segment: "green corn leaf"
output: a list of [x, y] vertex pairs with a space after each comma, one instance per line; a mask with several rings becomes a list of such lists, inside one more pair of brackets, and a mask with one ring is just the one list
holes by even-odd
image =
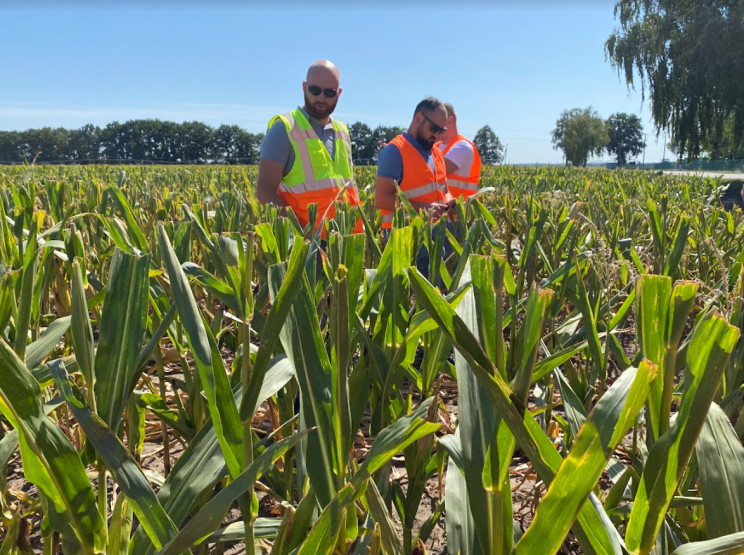
[[683, 545], [674, 550], [673, 555], [741, 555], [744, 551], [744, 532], [739, 532], [711, 540], [694, 542]]
[[[103, 310], [101, 316], [99, 340], [94, 363], [96, 371], [95, 390], [97, 412], [116, 434], [120, 429], [127, 400], [135, 386], [137, 378], [137, 364], [146, 326], [148, 299], [148, 281], [150, 256], [129, 254], [117, 249], [111, 263]], [[88, 356], [90, 347], [84, 336], [86, 323], [82, 314], [83, 308], [79, 307], [76, 311], [76, 322], [83, 319], [76, 325], [83, 337], [77, 336], [78, 340], [75, 345], [83, 349], [83, 354]]]
[[186, 262], [181, 265], [183, 270], [186, 275], [192, 277], [212, 295], [218, 299], [224, 304], [237, 313], [240, 313], [240, 305], [237, 296], [231, 287], [226, 283], [208, 272], [198, 265], [192, 262]]
[[674, 279], [681, 275], [679, 266], [687, 241], [690, 228], [690, 217], [683, 215], [680, 219], [679, 223], [677, 227], [673, 244], [672, 249], [666, 262], [663, 273]]
[[744, 531], [744, 448], [728, 417], [717, 404], [712, 403], [696, 446], [696, 452], [700, 477], [700, 486], [705, 510], [708, 538], [714, 538]]
[[[77, 363], [85, 379], [86, 386], [89, 392], [94, 391], [95, 383], [95, 347], [92, 329], [86, 301], [82, 272], [79, 261], [75, 259], [72, 265], [72, 322], [71, 337]], [[97, 411], [97, 403], [94, 395], [89, 395], [89, 403], [93, 411]]]
[[[666, 367], [666, 358], [667, 352], [665, 338], [667, 331], [668, 318], [672, 288], [672, 279], [666, 276], [648, 275], [639, 276], [636, 286], [636, 324], [637, 332], [636, 337], [642, 356], [658, 366], [663, 371]], [[660, 436], [662, 424], [660, 419], [664, 384], [662, 378], [653, 383], [649, 399], [648, 421], [650, 428], [649, 432], [654, 439]]]
[[226, 487], [205, 504], [167, 545], [160, 551], [158, 555], [176, 555], [186, 550], [216, 530], [229, 510], [232, 503], [253, 486], [258, 478], [269, 470], [275, 461], [300, 441], [307, 432], [295, 434], [273, 444], [262, 453], [241, 473]]
[[[228, 474], [214, 427], [210, 418], [194, 437], [169, 474], [163, 486], [158, 493], [158, 499], [176, 526], [181, 526], [188, 516], [194, 503], [204, 491], [213, 487], [217, 482]], [[293, 374], [293, 369], [284, 355], [274, 358], [270, 363], [257, 400], [259, 405], [284, 386]], [[133, 538], [130, 550], [131, 555], [151, 555], [154, 550], [143, 530], [138, 529]], [[242, 394], [239, 389], [236, 393], [236, 402], [240, 401]]]
[[162, 258], [167, 270], [173, 292], [173, 301], [176, 305], [192, 351], [202, 387], [206, 396], [208, 409], [231, 475], [236, 477], [242, 469], [242, 428], [225, 369], [214, 339], [203, 321], [187, 279], [176, 257], [164, 228], [161, 224], [158, 228], [158, 236]]
[[131, 505], [127, 501], [127, 497], [123, 495], [119, 495], [116, 500], [112, 513], [109, 529], [108, 545], [106, 551], [107, 555], [126, 555], [130, 544], [130, 537], [133, 520], [133, 513]]
[[50, 324], [37, 340], [27, 346], [25, 357], [25, 365], [32, 369], [38, 367], [56, 346], [70, 327], [71, 323], [71, 316], [66, 316], [55, 319]]
[[21, 359], [25, 359], [25, 353], [27, 346], [28, 333], [32, 318], [33, 300], [39, 256], [37, 255], [38, 251], [38, 246], [36, 241], [37, 225], [33, 225], [27, 244], [27, 249], [24, 256], [23, 270], [21, 276], [21, 294], [19, 300], [18, 313], [15, 328], [15, 351]]
[[378, 435], [367, 457], [349, 483], [340, 489], [325, 509], [298, 551], [299, 555], [331, 554], [336, 541], [336, 535], [343, 527], [345, 520], [345, 513], [350, 504], [366, 490], [369, 477], [390, 461], [393, 456], [414, 442], [438, 430], [439, 426], [424, 419], [433, 398], [428, 398], [410, 415], [398, 419]]
[[597, 483], [614, 449], [634, 422], [637, 415], [645, 403], [651, 384], [658, 370], [655, 365], [643, 361], [638, 370], [630, 369], [623, 373], [599, 401], [579, 431], [567, 458], [563, 461], [545, 496], [538, 507], [534, 520], [516, 547], [517, 554], [544, 553], [557, 552], [587, 497]]
[[172, 410], [159, 395], [152, 393], [142, 393], [134, 392], [133, 396], [140, 407], [149, 409], [154, 414], [164, 422], [174, 429], [178, 435], [187, 440], [191, 440], [196, 433], [193, 427], [183, 420], [177, 411]]
[[96, 497], [79, 456], [57, 425], [45, 415], [39, 386], [27, 368], [5, 341], [0, 341], [0, 410], [18, 432], [25, 476], [30, 482], [36, 484], [50, 502], [49, 506], [51, 525], [62, 534], [63, 542], [68, 544], [73, 550], [81, 549], [91, 553], [102, 553], [106, 544], [106, 532], [105, 523], [97, 508]]
[[[318, 433], [310, 436], [307, 441], [307, 470], [312, 485], [321, 506], [327, 505], [333, 497], [336, 487], [333, 469], [339, 466], [334, 463], [336, 451], [335, 442], [343, 440], [333, 436], [332, 411], [331, 364], [324, 346], [315, 309], [314, 297], [307, 279], [303, 272], [301, 282], [279, 336], [288, 358], [294, 367], [300, 389], [301, 409], [305, 427], [318, 427]], [[276, 296], [285, 280], [283, 269], [278, 265], [270, 267], [269, 284], [272, 296]]]
[[284, 325], [295, 295], [301, 289], [303, 264], [308, 248], [308, 243], [303, 241], [295, 241], [291, 252], [289, 261], [280, 265], [281, 269], [270, 269], [270, 275], [277, 273], [281, 274], [276, 290], [269, 290], [272, 294], [272, 307], [262, 328], [262, 338], [253, 368], [248, 392], [244, 396], [240, 408], [240, 416], [242, 421], [250, 420], [258, 407], [258, 385], [263, 383], [267, 367], [272, 355], [280, 341], [280, 333]]
[[[469, 440], [461, 443], [462, 455], [462, 468], [466, 486], [465, 497], [468, 503], [465, 514], [458, 515], [457, 519], [466, 527], [462, 530], [475, 534], [467, 538], [461, 537], [459, 541], [472, 549], [471, 553], [511, 552], [512, 542], [511, 492], [508, 486], [508, 468], [513, 454], [514, 438], [497, 414], [493, 403], [479, 383], [467, 360], [457, 350], [455, 358], [458, 380], [458, 432]], [[463, 273], [464, 281], [471, 280], [473, 285], [456, 309], [456, 313], [470, 329], [474, 335], [486, 344], [494, 355], [498, 349], [496, 334], [501, 332], [497, 323], [497, 303], [494, 288], [494, 278], [489, 258], [472, 256]], [[498, 298], [499, 308], [503, 298]]]
[[390, 514], [380, 493], [373, 479], [368, 481], [363, 500], [368, 508], [376, 523], [380, 526], [381, 540], [386, 553], [398, 555], [403, 555], [404, 551], [401, 545]]
[[106, 193], [112, 196], [114, 202], [119, 208], [126, 222], [130, 238], [141, 252], [149, 252], [147, 241], [139, 225], [135, 219], [132, 210], [121, 189], [117, 187], [112, 186], [107, 188]]
[[148, 483], [139, 466], [128, 449], [124, 446], [114, 432], [97, 415], [90, 411], [82, 397], [81, 393], [74, 388], [61, 361], [55, 361], [50, 368], [56, 383], [66, 400], [69, 407], [102, 461], [111, 473], [122, 492], [127, 498], [140, 523], [156, 547], [160, 548], [177, 534], [178, 530], [165, 512]]
[[[463, 470], [464, 460], [460, 438], [460, 426], [455, 434], [446, 436], [440, 439], [440, 444], [447, 449], [449, 456], [446, 474], [446, 496], [445, 500], [447, 515], [445, 522], [446, 526], [448, 548], [457, 553], [476, 553], [474, 542], [476, 535], [475, 524], [472, 511], [469, 506], [468, 492]], [[456, 451], [461, 456], [456, 456]]]
[[[602, 351], [602, 347], [598, 335], [596, 319], [589, 300], [582, 276], [577, 271], [577, 277], [576, 281], [578, 292], [578, 307], [582, 315], [582, 321], [589, 347], [589, 351], [600, 380], [606, 379], [606, 372], [604, 358]], [[578, 268], [578, 260], [575, 263]]]
[[[514, 404], [517, 402], [509, 388], [493, 367], [491, 362], [467, 326], [440, 294], [421, 276], [415, 268], [409, 268], [409, 275], [418, 300], [447, 334], [452, 338], [456, 348], [468, 362], [481, 387], [491, 399], [497, 412], [507, 425], [513, 434], [517, 443], [531, 461], [541, 477], [546, 483], [550, 482], [558, 470], [562, 459], [551, 442], [535, 419], [525, 408]], [[581, 540], [592, 547], [595, 551], [611, 553], [613, 549], [612, 543], [598, 514], [593, 507], [584, 506], [578, 518], [580, 528], [577, 533]]]
[[631, 513], [626, 534], [626, 545], [631, 553], [648, 553], [652, 548], [665, 517], [667, 509], [679, 484], [720, 382], [723, 371], [739, 336], [739, 330], [715, 314], [703, 320], [696, 326], [688, 353], [682, 398], [676, 420], [651, 448], [642, 476]]

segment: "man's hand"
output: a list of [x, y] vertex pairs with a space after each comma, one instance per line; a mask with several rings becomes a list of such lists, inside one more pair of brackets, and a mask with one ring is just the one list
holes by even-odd
[[444, 203], [436, 202], [429, 205], [428, 212], [435, 218], [439, 218], [443, 215], [446, 214], [451, 207], [451, 203]]
[[277, 190], [283, 176], [284, 165], [276, 161], [265, 158], [260, 158], [258, 176], [256, 186], [256, 195], [259, 201], [264, 204], [274, 204], [278, 206], [286, 206], [286, 203], [278, 193]]

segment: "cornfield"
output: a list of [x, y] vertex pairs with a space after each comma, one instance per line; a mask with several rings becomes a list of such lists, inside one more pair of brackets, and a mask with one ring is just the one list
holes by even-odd
[[[445, 529], [447, 554], [674, 553], [744, 553], [744, 350], [739, 336], [744, 318], [744, 219], [740, 210], [722, 210], [719, 181], [635, 172], [562, 168], [485, 168], [479, 196], [456, 205], [457, 219], [433, 222], [403, 205], [385, 242], [373, 201], [374, 168], [357, 168], [362, 210], [339, 208], [322, 240], [312, 221], [306, 230], [254, 198], [254, 167], [24, 167], [0, 168], [0, 506], [2, 518], [0, 553], [225, 553], [241, 544], [252, 554], [425, 554], [435, 529]], [[421, 248], [428, 252], [428, 271], [419, 272], [414, 261]], [[365, 234], [350, 234], [359, 215], [365, 220]], [[529, 489], [530, 503], [517, 502], [518, 488]]]

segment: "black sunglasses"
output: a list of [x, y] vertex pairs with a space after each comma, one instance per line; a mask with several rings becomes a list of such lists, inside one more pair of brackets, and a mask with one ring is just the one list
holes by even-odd
[[316, 85], [308, 85], [307, 88], [311, 95], [316, 96], [320, 96], [321, 92], [328, 98], [333, 98], [337, 95], [338, 91], [336, 88], [322, 88]]
[[438, 135], [442, 133], [448, 129], [446, 127], [442, 127], [438, 125], [429, 118], [424, 112], [420, 112], [423, 117], [427, 120], [430, 125], [431, 130], [434, 134]]

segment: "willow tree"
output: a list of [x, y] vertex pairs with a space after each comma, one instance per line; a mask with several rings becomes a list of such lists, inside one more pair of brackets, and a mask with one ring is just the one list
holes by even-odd
[[631, 88], [639, 78], [643, 96], [650, 98], [652, 115], [657, 132], [668, 129], [675, 150], [691, 159], [720, 139], [727, 126], [733, 126], [734, 141], [741, 142], [744, 137], [744, 80], [740, 79], [744, 70], [744, 2], [740, 0], [619, 0], [615, 7], [615, 17], [620, 23], [605, 43], [607, 57]]
[[556, 126], [551, 135], [551, 139], [555, 149], [563, 150], [567, 166], [570, 162], [574, 166], [585, 166], [590, 155], [600, 155], [607, 147], [609, 139], [605, 123], [593, 108], [589, 107], [584, 109], [576, 108], [564, 111], [556, 122]]

